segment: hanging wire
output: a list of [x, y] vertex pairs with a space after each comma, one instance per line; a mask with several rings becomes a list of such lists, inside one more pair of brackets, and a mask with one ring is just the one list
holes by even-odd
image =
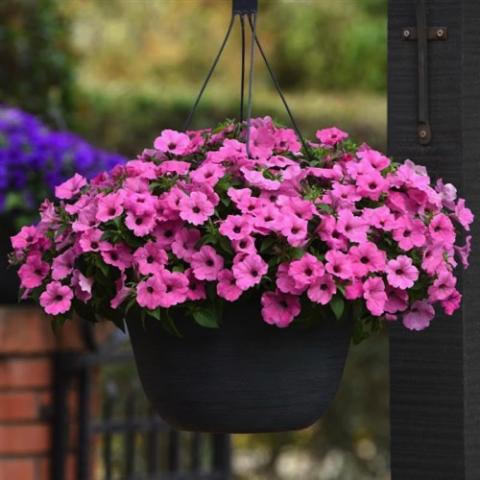
[[249, 75], [248, 92], [247, 115], [246, 147], [246, 150], [248, 157], [251, 157], [250, 145], [251, 129], [251, 121], [253, 106], [253, 88], [254, 72], [255, 50], [256, 27], [257, 25], [257, 15], [252, 13], [252, 16], [248, 16], [248, 20], [252, 27], [252, 33], [250, 53], [250, 68]]
[[227, 31], [226, 35], [223, 41], [219, 51], [210, 69], [199, 93], [195, 102], [185, 123], [184, 127], [184, 131], [187, 131], [190, 126], [192, 119], [203, 96], [205, 90], [216, 68], [226, 46], [230, 37], [233, 27], [235, 19], [235, 15], [232, 15]]
[[305, 152], [309, 160], [314, 159], [309, 146], [301, 132], [284, 95], [278, 80], [270, 64], [257, 35], [257, 13], [251, 13], [239, 12], [234, 9], [225, 37], [197, 97], [186, 121], [184, 127], [184, 131], [187, 131], [190, 126], [191, 122], [210, 80], [217, 66], [231, 35], [237, 14], [240, 19], [242, 42], [241, 75], [240, 118], [240, 123], [244, 122], [245, 111], [244, 107], [245, 93], [246, 48], [245, 18], [247, 17], [252, 36], [250, 48], [250, 52], [248, 88], [246, 132], [246, 148], [248, 156], [250, 156], [251, 121], [253, 105], [253, 87], [254, 73], [255, 47], [256, 45], [263, 59], [274, 85], [276, 90], [279, 95], [286, 110], [291, 123], [301, 142]]
[[245, 22], [243, 14], [240, 15], [241, 35], [242, 42], [241, 75], [241, 86], [240, 109], [240, 123], [243, 123], [244, 119], [244, 110], [245, 78], [245, 74], [246, 52], [246, 39]]
[[309, 160], [313, 159], [309, 146], [301, 132], [291, 110], [285, 97], [282, 91], [278, 80], [270, 64], [262, 46], [257, 35], [255, 21], [252, 22], [251, 18], [249, 18], [249, 22], [252, 32], [254, 38], [257, 46], [271, 77], [273, 83], [279, 95], [286, 110], [290, 120], [295, 130], [301, 141], [303, 147]]

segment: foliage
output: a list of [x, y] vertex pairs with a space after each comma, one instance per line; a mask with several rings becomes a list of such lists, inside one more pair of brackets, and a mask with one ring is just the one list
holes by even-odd
[[[225, 32], [231, 5], [231, 1], [205, 0], [181, 0], [160, 2], [116, 0], [108, 2], [90, 2], [86, 4], [80, 0], [67, 0], [64, 9], [72, 20], [76, 50], [84, 57], [78, 70], [83, 85], [95, 86], [120, 83], [134, 89], [138, 83], [155, 85], [160, 92], [168, 85], [182, 83], [191, 86], [204, 76]], [[329, 0], [275, 1], [260, 1], [259, 34], [279, 76], [282, 86], [291, 90], [318, 89], [333, 91], [358, 90], [384, 92], [386, 87], [386, 0], [344, 0], [335, 3]], [[239, 32], [236, 28], [228, 53], [219, 66], [216, 85], [226, 84], [237, 86], [239, 77]], [[256, 68], [257, 85], [269, 83], [265, 68]]]
[[0, 103], [15, 105], [40, 116], [51, 123], [63, 126], [70, 121], [70, 114], [73, 107], [73, 55], [69, 45], [69, 22], [60, 10], [60, 2], [53, 0], [1, 0], [0, 8]]
[[[122, 152], [132, 158], [146, 145], [151, 144], [157, 133], [165, 128], [173, 128], [181, 130], [191, 108], [194, 99], [195, 89], [190, 87], [171, 85], [167, 92], [163, 93], [151, 88], [139, 88], [132, 93], [128, 90], [111, 88], [107, 90], [94, 89], [84, 90], [78, 99], [79, 109], [75, 117], [80, 133], [92, 143], [101, 145], [108, 149]], [[312, 91], [288, 95], [288, 101], [303, 132], [307, 135], [315, 134], [314, 126], [318, 124], [341, 124], [356, 137], [379, 149], [385, 148], [386, 104], [384, 96], [353, 93], [331, 94], [323, 94]], [[221, 89], [217, 86], [208, 91], [193, 119], [193, 127], [199, 128], [218, 123], [224, 118], [232, 118], [238, 114], [239, 97], [232, 93], [232, 88], [225, 86]], [[270, 90], [258, 89], [255, 93], [254, 111], [258, 114], [270, 113], [273, 117], [284, 123], [289, 121], [278, 97]]]

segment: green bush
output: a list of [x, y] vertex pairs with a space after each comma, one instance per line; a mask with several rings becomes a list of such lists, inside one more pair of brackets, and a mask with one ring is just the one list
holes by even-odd
[[68, 23], [59, 10], [59, 2], [52, 0], [0, 0], [0, 102], [20, 107], [32, 113], [39, 115], [51, 123], [61, 124], [68, 123], [73, 101], [73, 77], [72, 70], [73, 58], [69, 46], [69, 34]]

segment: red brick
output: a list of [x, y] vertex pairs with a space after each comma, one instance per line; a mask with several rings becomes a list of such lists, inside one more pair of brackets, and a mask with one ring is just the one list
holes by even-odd
[[41, 387], [50, 386], [52, 379], [52, 375], [51, 362], [49, 358], [31, 359], [8, 358], [0, 361], [0, 388], [10, 388]]
[[27, 392], [25, 393], [0, 393], [0, 422], [7, 422], [23, 420], [34, 420], [38, 418], [39, 408], [39, 404], [37, 394], [33, 392]]
[[[59, 349], [81, 351], [85, 349], [82, 324], [80, 320], [68, 321], [56, 336], [53, 332], [49, 321], [39, 308], [31, 307], [0, 307], [0, 353], [8, 353], [12, 355], [52, 352]], [[95, 327], [94, 334], [99, 343], [103, 342], [111, 333], [114, 328], [109, 321]]]
[[0, 425], [0, 455], [31, 454], [40, 454], [45, 453], [49, 450], [50, 442], [50, 426], [46, 424], [35, 424], [31, 425]]
[[36, 467], [34, 459], [0, 459], [0, 480], [35, 480], [36, 476]]

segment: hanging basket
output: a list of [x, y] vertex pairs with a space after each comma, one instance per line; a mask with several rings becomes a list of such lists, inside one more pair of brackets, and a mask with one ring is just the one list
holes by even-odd
[[202, 328], [187, 318], [176, 318], [176, 324], [183, 335], [181, 339], [166, 332], [160, 322], [148, 321], [143, 325], [139, 317], [129, 319], [128, 326], [138, 371], [147, 396], [159, 415], [173, 427], [188, 431], [226, 433], [258, 433], [296, 430], [308, 427], [322, 416], [334, 397], [342, 374], [350, 340], [349, 322], [341, 323], [333, 319], [311, 327], [296, 325], [283, 330], [267, 325], [261, 318], [259, 299], [230, 305], [225, 309], [221, 328], [213, 330]]

